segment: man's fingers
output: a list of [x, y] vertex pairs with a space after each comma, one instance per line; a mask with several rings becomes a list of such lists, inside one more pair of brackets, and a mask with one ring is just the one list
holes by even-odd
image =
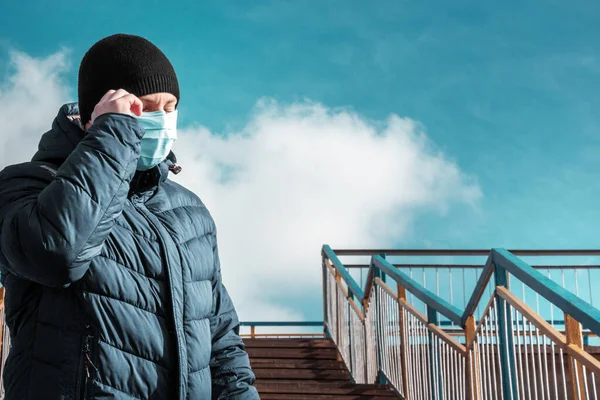
[[106, 100], [108, 101], [112, 101], [118, 99], [127, 95], [130, 93], [123, 89], [118, 89]]
[[127, 100], [128, 101], [130, 105], [130, 109], [132, 113], [140, 117], [143, 111], [143, 104], [141, 100], [139, 98], [132, 94], [127, 94], [129, 95], [123, 97], [123, 100]]
[[113, 95], [116, 91], [117, 90], [108, 90], [100, 100], [99, 102], [102, 102], [107, 101], [108, 98]]
[[96, 105], [92, 114], [92, 123], [98, 116], [109, 113], [116, 113], [141, 116], [143, 111], [143, 102], [136, 96], [123, 89], [119, 89], [117, 90], [111, 90], [106, 93], [100, 102]]

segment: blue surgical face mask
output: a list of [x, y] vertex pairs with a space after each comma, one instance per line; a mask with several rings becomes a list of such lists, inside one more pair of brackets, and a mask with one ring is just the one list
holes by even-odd
[[173, 144], [177, 138], [177, 110], [167, 113], [163, 111], [149, 112], [145, 112], [139, 117], [134, 115], [145, 131], [141, 141], [141, 154], [138, 161], [137, 170], [142, 171], [148, 170], [156, 166], [166, 159], [170, 152]]

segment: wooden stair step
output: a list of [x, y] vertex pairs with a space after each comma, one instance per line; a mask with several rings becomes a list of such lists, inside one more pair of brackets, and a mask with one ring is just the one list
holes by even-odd
[[335, 349], [336, 347], [332, 341], [328, 339], [259, 339], [244, 339], [245, 348], [330, 348]]
[[300, 382], [296, 383], [279, 383], [275, 381], [263, 382], [255, 384], [261, 394], [298, 394], [347, 395], [394, 396], [387, 385], [370, 385], [345, 383], [331, 384], [326, 384], [316, 383], [308, 384]]
[[350, 375], [348, 371], [344, 370], [323, 370], [301, 369], [274, 369], [254, 368], [253, 370], [257, 379], [287, 379], [310, 380], [337, 380], [346, 381], [350, 379]]
[[399, 399], [401, 398], [393, 394], [387, 395], [356, 395], [352, 394], [348, 395], [332, 394], [280, 394], [268, 393], [266, 394], [260, 394], [261, 400], [384, 400]]
[[341, 384], [353, 384], [349, 381], [330, 381], [308, 380], [282, 379], [276, 379], [262, 378], [264, 379], [259, 379], [255, 382], [262, 384], [272, 383], [296, 385], [300, 384], [309, 386], [314, 385], [319, 385], [323, 387], [336, 387]]
[[330, 370], [338, 370], [340, 369], [345, 370], [346, 368], [343, 362], [334, 360], [310, 359], [283, 359], [255, 358], [250, 360], [253, 368], [265, 368], [288, 369], [310, 369], [321, 370], [325, 369]]
[[266, 400], [387, 400], [399, 398], [393, 390], [387, 385], [371, 385], [353, 384], [351, 376], [344, 363], [339, 361], [337, 348], [331, 339], [314, 339], [260, 338], [254, 339], [248, 338], [244, 341], [256, 379], [255, 385], [260, 394], [261, 399]]
[[334, 348], [297, 348], [293, 349], [287, 348], [247, 348], [246, 350], [251, 360], [252, 359], [262, 358], [277, 359], [317, 359], [336, 360], [337, 356], [337, 350]]

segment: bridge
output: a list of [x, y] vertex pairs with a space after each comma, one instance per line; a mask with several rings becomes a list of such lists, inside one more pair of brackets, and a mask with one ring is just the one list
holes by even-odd
[[[322, 249], [323, 321], [242, 322], [243, 335], [257, 380], [256, 384], [262, 399], [301, 400], [318, 399], [493, 400], [597, 400], [600, 370], [600, 310], [594, 306], [594, 297], [600, 297], [594, 282], [598, 282], [600, 250], [334, 250], [326, 244]], [[2, 362], [11, 345], [5, 326], [2, 332]]]

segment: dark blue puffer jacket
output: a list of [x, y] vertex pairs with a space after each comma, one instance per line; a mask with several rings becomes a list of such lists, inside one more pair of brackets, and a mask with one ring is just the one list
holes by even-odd
[[44, 135], [32, 162], [9, 166], [0, 173], [0, 266], [6, 293], [6, 317], [11, 333], [12, 346], [4, 373], [7, 400], [130, 399], [258, 399], [248, 358], [238, 333], [238, 320], [231, 300], [221, 280], [214, 221], [197, 196], [167, 178], [170, 160], [145, 173], [135, 172], [143, 130], [134, 117], [118, 114], [101, 115], [86, 135], [70, 116], [78, 113], [76, 104], [63, 106], [50, 131]]

